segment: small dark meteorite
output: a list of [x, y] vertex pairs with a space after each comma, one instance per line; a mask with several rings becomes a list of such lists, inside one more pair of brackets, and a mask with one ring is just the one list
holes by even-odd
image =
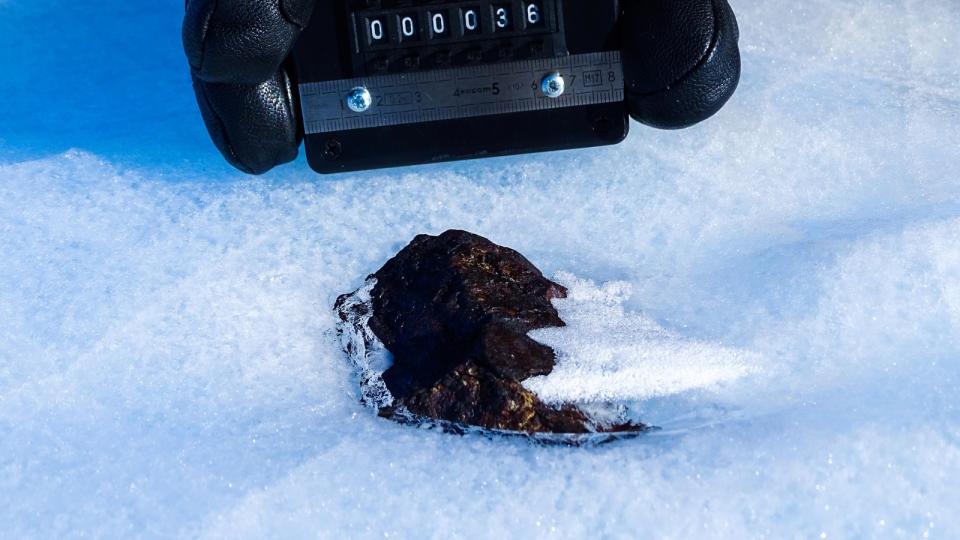
[[370, 278], [375, 281], [368, 302], [357, 301], [358, 292], [338, 298], [335, 308], [344, 324], [368, 324], [361, 335], [374, 334], [393, 356], [393, 365], [382, 374], [383, 383], [393, 399], [393, 405], [383, 408], [380, 415], [406, 417], [410, 415], [489, 429], [531, 433], [581, 434], [595, 432], [644, 431], [644, 425], [628, 423], [601, 425], [574, 406], [550, 407], [520, 383], [530, 377], [549, 374], [555, 365], [555, 352], [526, 334], [536, 328], [565, 326], [550, 299], [566, 297], [566, 288], [545, 278], [523, 255], [469, 232], [450, 230], [438, 236], [420, 235]]

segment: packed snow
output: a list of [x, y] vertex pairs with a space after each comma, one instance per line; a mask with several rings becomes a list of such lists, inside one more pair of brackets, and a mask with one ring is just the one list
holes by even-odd
[[[313, 176], [302, 160], [256, 179], [223, 166], [199, 122], [178, 42], [181, 3], [84, 2], [0, 0], [0, 384], [0, 537], [286, 537], [716, 537], [739, 538], [960, 537], [960, 410], [960, 32], [960, 4], [950, 0], [737, 0], [744, 60], [744, 79], [732, 102], [712, 120], [686, 131], [661, 132], [635, 125], [628, 142], [616, 147], [327, 177]], [[663, 430], [640, 438], [592, 448], [543, 447], [516, 440], [421, 431], [380, 419], [358, 401], [358, 385], [337, 341], [332, 305], [417, 234], [464, 228], [519, 250], [549, 276], [566, 276], [577, 295], [557, 305], [573, 321], [568, 329], [536, 334], [560, 352], [558, 393], [589, 395], [610, 391]], [[612, 377], [609, 366], [637, 377]], [[681, 374], [664, 371], [673, 360]]]

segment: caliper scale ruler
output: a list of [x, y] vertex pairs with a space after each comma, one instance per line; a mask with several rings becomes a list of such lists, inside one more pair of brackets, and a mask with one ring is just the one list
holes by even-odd
[[620, 102], [624, 100], [624, 80], [619, 51], [605, 51], [552, 58], [528, 60], [439, 70], [306, 83], [299, 86], [305, 134], [315, 134], [428, 122]]

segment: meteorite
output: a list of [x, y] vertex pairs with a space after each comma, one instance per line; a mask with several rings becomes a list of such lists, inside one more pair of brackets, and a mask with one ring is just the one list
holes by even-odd
[[[377, 408], [382, 416], [406, 422], [436, 421], [452, 432], [471, 427], [510, 433], [544, 434], [640, 433], [647, 426], [627, 421], [611, 423], [595, 420], [575, 405], [550, 406], [521, 384], [526, 378], [550, 374], [556, 362], [555, 351], [527, 336], [532, 329], [565, 326], [551, 300], [566, 297], [566, 288], [548, 279], [522, 254], [466, 231], [452, 230], [437, 236], [419, 235], [353, 293], [338, 297], [335, 307], [341, 322], [339, 329], [344, 349], [357, 364], [363, 400]], [[374, 364], [379, 351], [388, 367], [382, 371]]]

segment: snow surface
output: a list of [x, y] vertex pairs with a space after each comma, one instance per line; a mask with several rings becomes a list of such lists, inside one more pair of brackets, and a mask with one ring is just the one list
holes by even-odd
[[[0, 373], [0, 537], [500, 537], [960, 537], [960, 410], [960, 54], [960, 5], [951, 0], [774, 0], [733, 3], [740, 19], [745, 71], [738, 95], [715, 119], [687, 131], [662, 133], [638, 126], [620, 147], [318, 178], [300, 162], [255, 180], [231, 171], [218, 159], [199, 122], [178, 44], [179, 0], [153, 3], [6, 0], [0, 4]], [[355, 382], [337, 342], [331, 305], [418, 233], [450, 228], [468, 229], [521, 251], [549, 275], [565, 271], [596, 284], [627, 282], [634, 293], [605, 325], [623, 332], [640, 317], [687, 344], [750, 360], [757, 371], [726, 383], [641, 400], [646, 420], [665, 428], [655, 435], [595, 448], [543, 448], [521, 442], [420, 432], [376, 418], [358, 402]]]
[[568, 288], [568, 298], [554, 302], [566, 327], [539, 329], [530, 333], [533, 338], [553, 348], [558, 354], [557, 366], [550, 374], [527, 379], [523, 384], [547, 402], [560, 405], [566, 403], [612, 405], [640, 413], [637, 419], [643, 421], [642, 404], [651, 398], [668, 396], [691, 390], [710, 389], [759, 371], [759, 360], [745, 351], [731, 350], [715, 344], [692, 341], [665, 329], [643, 315], [625, 311], [623, 305], [632, 292], [628, 282], [611, 282], [601, 286], [562, 271], [556, 277], [557, 281]]

